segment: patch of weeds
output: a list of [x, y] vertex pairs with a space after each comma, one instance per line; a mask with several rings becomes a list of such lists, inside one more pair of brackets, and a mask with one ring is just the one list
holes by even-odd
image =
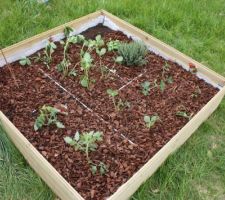
[[145, 124], [146, 122], [146, 127], [150, 129], [150, 128], [154, 126], [156, 122], [160, 120], [159, 116], [158, 115], [154, 115], [150, 116], [146, 115], [144, 117]]
[[119, 99], [117, 102], [115, 97], [119, 95], [117, 94], [119, 94], [117, 90], [109, 89], [107, 89], [107, 94], [110, 95], [108, 96], [112, 98], [113, 104], [116, 111], [119, 111], [125, 108], [129, 108], [130, 107], [130, 103], [127, 101], [121, 101], [123, 100], [119, 98]]
[[27, 65], [28, 66], [32, 65], [31, 64], [31, 62], [29, 58], [25, 57], [23, 58], [19, 61], [20, 65], [25, 66]]
[[62, 112], [59, 109], [49, 106], [44, 105], [40, 110], [40, 113], [35, 122], [34, 126], [34, 130], [37, 131], [43, 127], [44, 126], [48, 126], [52, 124], [56, 125], [57, 128], [65, 128], [65, 126], [57, 119], [57, 115]]
[[123, 61], [122, 61], [125, 65], [130, 67], [131, 66], [141, 66], [146, 64], [147, 63], [147, 59], [146, 61], [145, 57], [147, 53], [147, 48], [144, 44], [144, 43], [133, 41], [135, 42], [125, 43], [121, 43], [118, 48], [118, 51], [119, 55], [123, 57]]

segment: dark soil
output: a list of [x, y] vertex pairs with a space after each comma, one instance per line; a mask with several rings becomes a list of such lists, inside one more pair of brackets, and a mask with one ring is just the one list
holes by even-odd
[[[53, 60], [49, 70], [41, 63], [33, 64], [29, 67], [21, 67], [17, 61], [11, 65], [17, 80], [19, 88], [15, 86], [7, 67], [0, 68], [0, 108], [22, 133], [73, 187], [86, 199], [104, 199], [112, 194], [152, 157], [187, 123], [188, 119], [176, 115], [177, 111], [185, 111], [189, 114], [195, 114], [219, 91], [172, 61], [166, 61], [171, 68], [163, 76], [173, 78], [173, 83], [167, 83], [163, 92], [158, 88], [153, 88], [147, 96], [141, 93], [141, 83], [148, 81], [152, 83], [156, 80], [159, 85], [164, 67], [166, 60], [150, 51], [147, 56], [148, 64], [142, 67], [127, 67], [113, 63], [113, 58], [117, 56], [117, 52], [108, 52], [102, 58], [102, 65], [107, 65], [107, 67], [116, 70], [115, 74], [109, 72], [103, 76], [101, 72], [99, 57], [92, 51], [92, 56], [95, 61], [90, 76], [93, 82], [89, 90], [84, 88], [80, 85], [80, 77], [83, 73], [80, 69], [79, 59], [81, 46], [77, 44], [70, 47], [69, 54], [72, 66], [76, 65], [77, 77], [65, 77], [56, 70], [56, 66], [62, 59], [62, 46], [57, 42], [57, 49], [53, 55]], [[84, 153], [75, 150], [64, 142], [64, 136], [73, 136], [76, 131], [82, 132], [91, 130], [104, 132], [104, 138], [95, 152], [90, 153], [91, 160], [97, 164], [104, 161], [109, 170], [103, 177], [98, 172], [96, 176], [92, 174]], [[34, 122], [38, 115], [40, 109], [44, 104], [53, 106], [57, 104], [63, 104], [68, 106], [68, 116], [60, 115], [59, 118], [67, 128], [58, 130], [55, 126], [46, 127], [35, 133], [33, 128]], [[131, 40], [122, 33], [101, 26], [84, 31], [85, 37], [94, 38], [97, 34], [101, 34], [106, 42], [113, 39], [129, 42]], [[124, 108], [119, 111], [115, 111], [112, 100], [105, 91], [110, 88], [120, 90], [116, 101], [129, 102], [130, 106]], [[39, 69], [42, 69], [93, 111], [89, 111], [72, 96], [56, 86], [54, 82], [47, 78]], [[157, 113], [160, 119], [151, 129], [147, 129], [143, 119], [145, 115], [153, 115]], [[199, 86], [202, 93], [193, 98], [193, 94]], [[133, 79], [131, 83], [121, 89], [119, 89]], [[127, 137], [125, 139], [121, 134]]]

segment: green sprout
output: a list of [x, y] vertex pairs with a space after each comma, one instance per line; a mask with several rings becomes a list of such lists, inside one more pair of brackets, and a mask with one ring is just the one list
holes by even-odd
[[103, 137], [103, 133], [99, 131], [93, 132], [95, 131], [92, 131], [88, 132], [84, 132], [81, 134], [78, 132], [76, 132], [73, 138], [72, 138], [68, 136], [64, 138], [64, 141], [68, 144], [72, 146], [77, 150], [84, 152], [86, 155], [87, 161], [90, 162], [89, 153], [89, 152], [94, 151], [96, 151], [97, 147], [98, 147], [97, 142], [101, 141], [103, 140], [102, 135]]
[[93, 60], [90, 54], [91, 53], [85, 52], [81, 59], [81, 68], [84, 72], [84, 74], [81, 78], [80, 82], [83, 87], [89, 88], [90, 84], [89, 71], [92, 65], [92, 62]]
[[120, 41], [118, 40], [112, 40], [108, 42], [107, 45], [108, 51], [111, 51], [118, 50], [120, 43]]
[[182, 117], [187, 119], [190, 120], [192, 118], [193, 114], [194, 113], [190, 114], [189, 114], [185, 111], [177, 111], [176, 114], [176, 116]]
[[25, 66], [26, 65], [30, 66], [31, 64], [31, 62], [29, 58], [25, 57], [23, 58], [19, 61], [20, 65]]
[[146, 127], [150, 129], [152, 127], [153, 127], [156, 122], [160, 120], [159, 116], [158, 115], [154, 115], [150, 116], [146, 115], [145, 117], [144, 115], [144, 120], [146, 124]]
[[52, 124], [54, 124], [58, 127], [56, 128], [65, 128], [65, 126], [57, 119], [57, 115], [62, 112], [59, 109], [49, 106], [44, 105], [40, 110], [40, 113], [35, 122], [34, 126], [34, 130], [37, 131], [43, 127], [44, 126], [48, 126]]

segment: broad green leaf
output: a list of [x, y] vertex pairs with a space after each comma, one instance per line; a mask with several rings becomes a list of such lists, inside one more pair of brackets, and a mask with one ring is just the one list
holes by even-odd
[[65, 128], [65, 127], [61, 122], [57, 121], [56, 124], [57, 128]]
[[122, 63], [123, 59], [123, 57], [121, 56], [117, 56], [115, 60], [115, 62], [120, 63]]
[[94, 174], [95, 175], [97, 171], [97, 166], [96, 165], [92, 165], [91, 168], [92, 174]]
[[87, 77], [83, 77], [81, 81], [81, 85], [84, 87], [88, 88], [89, 84], [89, 81]]
[[23, 59], [19, 61], [20, 65], [25, 66], [26, 65], [26, 61], [27, 60]]
[[144, 121], [147, 123], [151, 122], [150, 116], [144, 116]]
[[64, 136], [64, 141], [68, 144], [72, 144], [73, 140], [71, 137], [67, 136], [65, 138]]
[[78, 131], [75, 133], [74, 139], [75, 141], [79, 141], [80, 139], [80, 135]]
[[111, 89], [107, 89], [107, 94], [113, 97], [114, 97], [118, 95], [118, 91], [116, 90]]

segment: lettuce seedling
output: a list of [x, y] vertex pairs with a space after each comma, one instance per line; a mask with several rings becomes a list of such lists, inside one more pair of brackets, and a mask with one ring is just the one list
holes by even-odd
[[146, 124], [146, 127], [150, 129], [153, 125], [154, 126], [155, 123], [160, 120], [159, 116], [158, 115], [154, 115], [150, 116], [146, 115], [145, 117], [144, 115], [144, 120]]
[[65, 126], [57, 119], [57, 115], [61, 112], [59, 109], [49, 106], [44, 105], [40, 110], [40, 113], [35, 122], [34, 126], [34, 130], [37, 131], [43, 127], [44, 126], [48, 126], [52, 124], [54, 124], [58, 127], [56, 128], [65, 128]]
[[112, 40], [108, 42], [107, 45], [108, 51], [111, 51], [118, 50], [120, 43], [120, 41], [118, 40]]
[[25, 66], [26, 65], [30, 66], [31, 64], [31, 62], [29, 58], [25, 57], [23, 58], [19, 61], [20, 65]]
[[96, 151], [97, 147], [98, 147], [97, 142], [101, 141], [103, 140], [102, 135], [103, 137], [103, 133], [99, 131], [95, 132], [93, 131], [89, 131], [91, 132], [84, 132], [81, 134], [78, 132], [76, 132], [73, 138], [72, 138], [68, 136], [64, 138], [64, 141], [68, 144], [72, 146], [77, 150], [84, 152], [86, 155], [87, 161], [90, 162], [91, 162], [89, 158], [89, 152], [94, 151]]
[[104, 44], [105, 44], [103, 39], [102, 39], [101, 35], [97, 35], [95, 38], [95, 47], [98, 48], [104, 46]]

